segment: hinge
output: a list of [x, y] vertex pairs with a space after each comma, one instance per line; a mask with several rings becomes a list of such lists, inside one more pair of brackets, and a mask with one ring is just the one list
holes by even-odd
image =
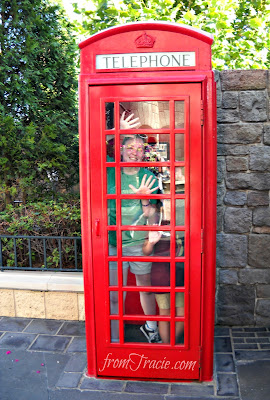
[[202, 99], [201, 102], [201, 118], [200, 116], [201, 122], [201, 126], [205, 125], [204, 124], [204, 103]]
[[201, 367], [201, 362], [202, 350], [202, 346], [199, 346], [199, 370]]
[[204, 231], [205, 230], [201, 229], [201, 253], [204, 253]]

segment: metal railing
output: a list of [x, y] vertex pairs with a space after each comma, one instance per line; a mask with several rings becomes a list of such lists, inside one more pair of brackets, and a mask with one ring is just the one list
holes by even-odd
[[28, 236], [18, 235], [14, 236], [10, 235], [0, 235], [0, 270], [27, 270], [25, 271], [34, 270], [53, 271], [78, 272], [82, 271], [81, 241], [81, 237], [51, 236]]

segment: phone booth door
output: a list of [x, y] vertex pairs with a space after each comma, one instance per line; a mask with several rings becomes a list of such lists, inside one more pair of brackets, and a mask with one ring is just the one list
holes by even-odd
[[92, 208], [94, 303], [95, 315], [97, 376], [163, 379], [199, 379], [200, 354], [201, 244], [202, 208], [202, 148], [201, 109], [201, 83], [172, 84], [160, 84], [89, 86], [90, 112], [91, 204]]

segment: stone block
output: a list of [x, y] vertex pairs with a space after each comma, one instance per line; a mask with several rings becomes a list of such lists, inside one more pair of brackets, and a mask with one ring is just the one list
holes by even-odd
[[264, 226], [262, 227], [253, 227], [252, 232], [252, 233], [265, 234], [270, 234], [270, 227]]
[[270, 284], [260, 284], [258, 285], [257, 286], [257, 298], [270, 298]]
[[255, 90], [257, 91], [248, 91], [240, 92], [239, 96], [239, 100], [240, 116], [243, 121], [254, 122], [259, 122], [267, 120], [267, 95], [266, 91], [261, 91]]
[[217, 234], [217, 265], [220, 267], [245, 267], [247, 263], [247, 238], [245, 235], [229, 234]]
[[228, 92], [223, 92], [222, 97], [222, 108], [229, 109], [236, 109], [238, 105], [238, 92], [226, 91]]
[[[124, 381], [119, 380], [99, 379], [87, 377], [85, 378], [84, 378], [81, 385], [80, 386], [81, 389], [84, 389], [94, 391], [95, 390], [102, 391], [104, 392], [95, 392], [100, 394], [102, 393], [106, 393], [106, 398], [104, 395], [104, 400], [109, 400], [110, 395], [108, 394], [111, 392], [122, 392], [123, 388], [125, 384]], [[96, 399], [97, 400], [99, 396], [98, 395]], [[89, 391], [88, 392], [87, 391], [89, 397]]]
[[257, 171], [263, 171], [269, 172], [270, 170], [270, 149], [269, 147], [257, 146], [252, 146], [250, 149], [250, 160], [249, 164], [250, 170]]
[[228, 207], [225, 212], [224, 219], [224, 231], [227, 233], [246, 233], [250, 232], [250, 230], [252, 223], [252, 210], [249, 209], [239, 208]]
[[226, 163], [227, 171], [246, 171], [248, 168], [248, 161], [247, 157], [234, 157], [230, 156], [226, 158]]
[[256, 303], [256, 307], [255, 310], [256, 314], [262, 316], [260, 317], [268, 318], [270, 323], [270, 299], [258, 299]]
[[270, 227], [270, 208], [268, 207], [257, 207], [259, 208], [254, 209], [253, 216], [253, 224], [256, 226], [266, 226]]
[[84, 352], [86, 352], [86, 342], [85, 337], [75, 337], [72, 342], [70, 346], [69, 346], [67, 351], [71, 353]]
[[16, 317], [35, 318], [45, 318], [45, 311], [44, 292], [33, 291], [27, 290], [14, 290], [14, 294], [16, 311]]
[[270, 283], [270, 269], [262, 269], [246, 268], [239, 271], [239, 283], [249, 285], [247, 284], [253, 285], [255, 284]]
[[223, 205], [223, 201], [226, 191], [225, 185], [222, 183], [217, 185], [217, 204], [218, 206]]
[[239, 113], [237, 109], [217, 109], [217, 122], [220, 123], [234, 123], [239, 122], [240, 118], [239, 117]]
[[264, 123], [263, 134], [263, 140], [264, 144], [269, 145], [270, 145], [270, 123], [266, 123], [265, 125]]
[[217, 231], [218, 233], [222, 231], [223, 229], [223, 223], [224, 211], [224, 207], [222, 207], [218, 206], [217, 209]]
[[247, 174], [242, 172], [238, 173], [228, 172], [230, 173], [227, 173], [226, 181], [226, 185], [228, 189], [240, 189], [263, 190], [269, 190], [270, 188], [270, 173], [265, 173], [255, 172]]
[[237, 284], [238, 282], [238, 274], [236, 270], [228, 269], [220, 269], [219, 272], [219, 283], [222, 284]]
[[45, 310], [46, 314], [45, 317], [49, 319], [72, 320], [78, 320], [79, 315], [78, 314], [77, 293], [55, 292], [45, 292]]
[[39, 335], [31, 346], [29, 350], [40, 351], [41, 351], [64, 352], [67, 347], [71, 341], [72, 337], [63, 337], [48, 335]]
[[257, 206], [268, 206], [269, 204], [269, 192], [253, 191], [252, 191], [248, 193], [247, 198], [247, 205], [256, 207]]
[[261, 142], [263, 134], [263, 124], [258, 123], [254, 124], [244, 123], [240, 123], [236, 124], [219, 124], [217, 130], [217, 139], [219, 143], [232, 144], [246, 144], [257, 143]]
[[255, 294], [255, 288], [251, 286], [239, 285], [221, 285], [219, 289], [218, 296], [218, 308], [217, 306], [218, 314], [218, 323], [225, 325], [254, 325]]
[[232, 354], [221, 354], [217, 353], [215, 356], [216, 363], [216, 371], [219, 372], [233, 372], [235, 371], [235, 367], [234, 363], [233, 356]]
[[245, 192], [235, 191], [227, 191], [224, 199], [224, 203], [227, 205], [242, 206], [246, 204], [247, 200], [247, 195]]
[[223, 178], [224, 179], [226, 171], [226, 167], [225, 158], [223, 157], [219, 157], [217, 161], [217, 182], [222, 182]]
[[161, 383], [157, 385], [153, 382], [130, 382], [130, 381], [126, 383], [125, 392], [130, 393], [137, 393], [135, 394], [144, 393], [155, 393], [162, 394], [166, 395], [168, 393], [169, 387], [167, 383]]
[[229, 145], [217, 143], [217, 155], [220, 156], [224, 156], [231, 155], [235, 156], [240, 155], [248, 155], [249, 153], [249, 146], [245, 145]]
[[262, 235], [251, 234], [250, 236], [249, 234], [248, 256], [248, 264], [253, 267], [260, 268], [270, 268], [269, 261], [270, 238], [270, 235], [266, 235], [260, 234]]
[[[270, 320], [269, 316], [264, 317], [260, 315], [255, 315], [255, 320], [256, 326], [269, 326], [270, 324]], [[266, 349], [270, 350], [270, 344], [262, 344], [260, 345], [261, 349]], [[262, 350], [259, 351], [262, 352]]]
[[216, 86], [216, 94], [217, 106], [218, 108], [221, 107], [222, 103], [222, 94], [221, 87], [220, 76], [220, 72], [216, 70], [214, 71]]
[[15, 308], [14, 293], [12, 289], [0, 289], [0, 316], [12, 317], [16, 317]]
[[253, 69], [255, 70], [240, 70], [222, 71], [220, 75], [221, 84], [222, 86], [222, 90], [229, 90], [233, 91], [246, 90], [254, 90], [263, 89], [267, 88], [267, 70], [259, 70]]
[[57, 387], [62, 388], [77, 388], [78, 385], [82, 377], [82, 374], [80, 373], [63, 373], [59, 379], [56, 385]]
[[239, 391], [236, 374], [231, 373], [227, 373], [223, 374], [224, 373], [218, 373], [217, 376], [217, 395], [220, 396], [237, 396], [239, 395]]
[[79, 321], [84, 321], [85, 319], [85, 303], [84, 294], [78, 294], [78, 309], [79, 317]]
[[[171, 392], [170, 390], [171, 395], [166, 395], [157, 399], [156, 400], [160, 400], [164, 399], [169, 400], [178, 400], [182, 399], [189, 400], [199, 400], [197, 399], [203, 400], [207, 400], [211, 399], [214, 394], [214, 390], [213, 385], [199, 385], [190, 381], [189, 384], [176, 384], [172, 383], [171, 386]], [[140, 397], [141, 400], [146, 400], [148, 399], [155, 400], [154, 396], [153, 395], [151, 389], [147, 393], [149, 394], [145, 397]], [[132, 398], [128, 397], [122, 400], [135, 400], [139, 399], [137, 396]], [[162, 389], [159, 393], [163, 393]]]

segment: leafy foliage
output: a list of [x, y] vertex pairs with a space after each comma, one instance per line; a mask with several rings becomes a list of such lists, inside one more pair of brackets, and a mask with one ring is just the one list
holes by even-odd
[[51, 196], [61, 189], [67, 188], [78, 181], [78, 143], [77, 120], [77, 73], [76, 68], [77, 46], [72, 33], [73, 29], [58, 6], [51, 5], [48, 0], [0, 0], [0, 7], [0, 120], [0, 193], [6, 204], [11, 203], [18, 195], [25, 203], [28, 199], [33, 200], [41, 198], [47, 195]]
[[[80, 209], [79, 200], [64, 198], [58, 198], [57, 201], [37, 202], [18, 206], [8, 205], [4, 211], [0, 212], [0, 231], [2, 235], [36, 236], [31, 241], [31, 258], [33, 268], [44, 268], [44, 255], [46, 258], [47, 267], [56, 268], [60, 266], [59, 241], [61, 248], [61, 260], [63, 268], [74, 268], [75, 260], [74, 239], [60, 239], [62, 236], [80, 236]], [[16, 245], [17, 267], [29, 267], [29, 243], [28, 239], [21, 238], [16, 240]], [[3, 257], [3, 265], [13, 267], [15, 263], [14, 238], [1, 238]], [[57, 236], [59, 239], [50, 238], [46, 240], [46, 256], [44, 250], [44, 240], [37, 238], [40, 236]], [[77, 242], [78, 265], [81, 267], [80, 242]]]
[[270, 5], [268, 0], [166, 0], [91, 0], [88, 7], [78, 9], [78, 4], [74, 4], [76, 12], [82, 16], [82, 22], [77, 24], [78, 31], [86, 36], [113, 26], [138, 21], [167, 21], [181, 23], [204, 30], [213, 34], [214, 42], [212, 49], [213, 53], [213, 67], [217, 69], [244, 69], [257, 68], [270, 69], [269, 49], [270, 45]]

